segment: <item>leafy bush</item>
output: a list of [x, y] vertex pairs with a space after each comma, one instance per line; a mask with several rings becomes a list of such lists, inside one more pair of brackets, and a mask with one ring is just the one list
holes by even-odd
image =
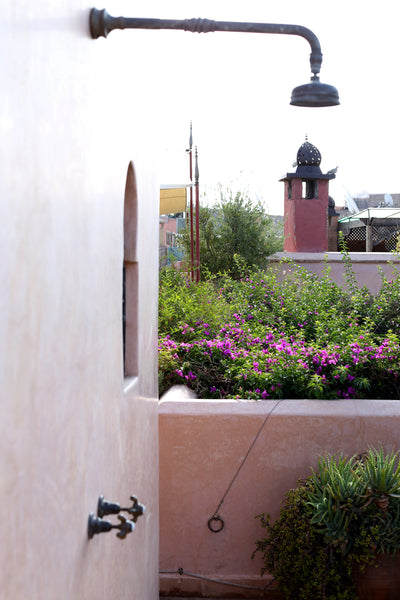
[[274, 575], [285, 599], [321, 600], [352, 599], [358, 598], [354, 587], [353, 578], [355, 572], [375, 563], [380, 555], [394, 555], [400, 550], [400, 473], [399, 454], [393, 452], [386, 454], [380, 449], [369, 448], [368, 452], [358, 457], [328, 456], [320, 457], [317, 470], [307, 479], [299, 482], [297, 488], [288, 491], [278, 519], [272, 525], [269, 515], [259, 515], [261, 525], [266, 531], [266, 535], [256, 542], [255, 554], [261, 552], [264, 564], [262, 574], [267, 571]]
[[351, 577], [352, 563], [342, 557], [338, 549], [327, 545], [322, 534], [311, 525], [311, 515], [307, 505], [309, 493], [312, 489], [310, 480], [299, 482], [298, 487], [288, 491], [278, 519], [272, 525], [268, 514], [258, 515], [261, 525], [266, 531], [265, 536], [256, 542], [256, 549], [253, 556], [260, 551], [264, 564], [261, 573], [270, 572], [278, 582], [278, 589], [286, 600], [357, 600]]
[[210, 329], [214, 334], [218, 331], [221, 323], [229, 322], [232, 318], [236, 308], [233, 298], [228, 298], [226, 286], [230, 286], [230, 278], [221, 276], [217, 279], [209, 273], [206, 280], [198, 284], [192, 283], [186, 273], [167, 267], [160, 270], [159, 303], [159, 330], [161, 334], [167, 334], [175, 340], [184, 341], [198, 337], [198, 325], [206, 321]]
[[[245, 192], [234, 192], [229, 189], [225, 191], [220, 187], [220, 198], [210, 206], [200, 206], [199, 218], [201, 266], [202, 279], [207, 272], [217, 274], [222, 271], [229, 272], [232, 277], [237, 278], [241, 275], [236, 257], [240, 256], [244, 265], [263, 267], [268, 256], [283, 249], [283, 231], [282, 224], [273, 220], [260, 202], [253, 203]], [[188, 262], [190, 258], [190, 239], [189, 230], [185, 230], [180, 236], [179, 240]]]
[[190, 283], [185, 276], [170, 269], [162, 271], [160, 281], [159, 336], [160, 394], [176, 383], [186, 383], [202, 398], [319, 398], [323, 399], [356, 398], [400, 398], [400, 355], [399, 351], [400, 313], [400, 277], [393, 266], [393, 277], [389, 280], [382, 275], [382, 286], [378, 295], [372, 296], [367, 289], [357, 287], [347, 252], [342, 250], [348, 285], [342, 288], [331, 281], [328, 264], [321, 278], [288, 261], [284, 263], [284, 276], [276, 268], [245, 270], [238, 256], [235, 261], [243, 276], [237, 280], [225, 274], [210, 276], [199, 284]]

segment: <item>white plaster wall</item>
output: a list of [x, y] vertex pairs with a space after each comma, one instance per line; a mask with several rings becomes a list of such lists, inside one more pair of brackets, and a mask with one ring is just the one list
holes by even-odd
[[[1, 208], [0, 327], [1, 481], [0, 597], [8, 600], [146, 599], [158, 598], [158, 435], [156, 369], [158, 224], [158, 184], [153, 169], [154, 161], [149, 148], [156, 104], [156, 81], [136, 57], [140, 36], [133, 41], [118, 35], [107, 40], [91, 40], [88, 31], [89, 6], [77, 0], [53, 1], [6, 0], [2, 7], [0, 46], [2, 92], [0, 98], [0, 172]], [[139, 203], [139, 377], [124, 393], [121, 320], [124, 188], [129, 160], [135, 163]], [[146, 515], [138, 520], [136, 531], [121, 542], [113, 532], [87, 540], [86, 530], [88, 514], [95, 511], [99, 494], [125, 505], [134, 492], [147, 507]], [[131, 5], [110, 1], [107, 7], [112, 14]], [[146, 87], [132, 84], [146, 80]]]

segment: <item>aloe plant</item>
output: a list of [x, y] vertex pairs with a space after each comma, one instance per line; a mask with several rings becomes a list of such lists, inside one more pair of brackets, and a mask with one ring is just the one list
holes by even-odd
[[370, 447], [362, 462], [361, 475], [365, 484], [367, 492], [371, 499], [379, 502], [382, 497], [391, 498], [400, 498], [400, 469], [399, 452], [391, 452], [388, 454], [384, 454], [383, 449], [377, 450]]
[[319, 459], [318, 469], [312, 473], [310, 478], [314, 491], [310, 493], [308, 504], [311, 516], [311, 522], [325, 538], [328, 544], [339, 546], [343, 553], [347, 553], [353, 545], [354, 530], [357, 526], [357, 520], [360, 510], [366, 503], [365, 497], [367, 486], [360, 473], [360, 462], [354, 457], [348, 459], [342, 455], [326, 456]]
[[347, 457], [342, 454], [319, 457], [318, 466], [306, 480], [300, 481], [297, 488], [289, 492], [279, 518], [272, 525], [267, 517], [262, 517], [262, 525], [267, 531], [267, 536], [257, 542], [256, 550], [263, 553], [265, 568], [277, 578], [281, 591], [286, 599], [319, 600], [345, 600], [357, 598], [352, 578], [353, 567], [374, 564], [380, 554], [395, 555], [400, 549], [400, 452], [385, 453], [382, 448], [376, 449], [372, 447], [362, 455]]
[[[400, 526], [398, 511], [400, 495], [400, 470], [399, 453], [392, 452], [385, 454], [382, 448], [378, 450], [371, 447], [364, 455], [347, 458], [342, 455], [320, 457], [318, 469], [312, 473], [313, 490], [307, 503], [311, 512], [311, 522], [324, 536], [328, 543], [340, 547], [344, 554], [351, 552], [359, 533], [360, 524], [376, 532], [377, 545], [393, 552], [394, 534], [388, 535], [389, 519], [392, 523], [392, 531]], [[387, 512], [391, 506], [392, 510], [389, 517]]]

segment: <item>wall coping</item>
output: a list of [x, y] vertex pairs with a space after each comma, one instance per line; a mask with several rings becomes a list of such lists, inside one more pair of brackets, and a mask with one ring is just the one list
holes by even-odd
[[213, 400], [183, 399], [174, 391], [165, 393], [159, 404], [159, 416], [167, 415], [203, 417], [208, 417], [212, 415], [235, 415], [253, 417], [272, 413], [272, 416], [321, 417], [336, 417], [340, 416], [386, 418], [393, 416], [400, 416], [400, 400], [313, 400], [309, 399], [299, 400], [246, 400], [242, 399], [236, 400]]
[[[308, 263], [313, 262], [317, 263], [322, 262], [326, 259], [331, 263], [342, 262], [343, 257], [340, 252], [320, 252], [316, 253], [308, 252], [300, 252], [296, 253], [292, 252], [279, 252], [267, 258], [269, 262], [279, 262], [283, 259], [290, 259], [297, 263], [306, 262]], [[385, 253], [371, 252], [353, 252], [348, 254], [353, 263], [382, 263], [386, 264], [389, 262], [400, 263], [400, 257], [389, 252]]]

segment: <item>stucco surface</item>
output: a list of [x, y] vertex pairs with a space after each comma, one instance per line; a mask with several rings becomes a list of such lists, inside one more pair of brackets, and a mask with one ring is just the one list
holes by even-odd
[[328, 249], [327, 211], [328, 207], [329, 181], [318, 180], [318, 188], [319, 190], [317, 198], [309, 199], [302, 197], [302, 179], [291, 179], [292, 189], [291, 197], [289, 199], [289, 184], [286, 180], [285, 187], [284, 212], [284, 247], [285, 251], [294, 253], [305, 252], [322, 252]]
[[[357, 282], [359, 286], [366, 286], [372, 293], [376, 293], [380, 290], [382, 281], [381, 272], [389, 280], [398, 275], [398, 271], [400, 263], [399, 258], [391, 253], [361, 253], [350, 253], [351, 265], [353, 271]], [[323, 276], [325, 268], [329, 267], [330, 271], [329, 275], [334, 282], [342, 286], [346, 286], [345, 269], [341, 253], [337, 252], [284, 252], [277, 253], [269, 259], [269, 263], [276, 265], [283, 275], [290, 271], [290, 266], [286, 263], [279, 264], [282, 259], [288, 259], [312, 272], [319, 276]]]
[[[1, 66], [2, 93], [0, 119], [0, 146], [2, 218], [0, 286], [1, 478], [0, 598], [8, 600], [145, 599], [158, 598], [158, 430], [156, 364], [157, 306], [158, 187], [148, 143], [149, 127], [145, 121], [156, 101], [156, 84], [147, 83], [145, 98], [132, 88], [132, 49], [125, 38], [92, 41], [88, 29], [89, 8], [74, 0], [64, 2], [8, 0], [2, 5]], [[124, 381], [122, 346], [122, 284], [124, 191], [129, 161], [135, 164], [138, 189], [140, 230], [137, 241], [140, 293], [138, 310], [140, 355], [137, 381]], [[88, 513], [96, 511], [99, 494], [126, 506], [132, 493], [148, 508], [132, 534], [120, 542], [114, 532], [87, 539]], [[142, 77], [145, 70], [135, 60], [135, 76]]]
[[[400, 401], [350, 401], [285, 400], [278, 403], [274, 401], [217, 401], [183, 400], [174, 391], [166, 394], [160, 405], [160, 575], [162, 593], [186, 593], [195, 591], [213, 596], [258, 597], [260, 592], [226, 586], [176, 573], [180, 567], [186, 572], [217, 579], [262, 588], [269, 580], [267, 575], [261, 579], [259, 575], [261, 564], [260, 558], [250, 559], [257, 539], [262, 538], [262, 530], [255, 516], [265, 511], [275, 518], [286, 491], [295, 485], [298, 479], [308, 476], [311, 468], [317, 465], [318, 455], [325, 452], [355, 454], [365, 451], [369, 445], [399, 448]], [[206, 524], [224, 498], [217, 514], [224, 520], [224, 529], [219, 533], [211, 533]]]

